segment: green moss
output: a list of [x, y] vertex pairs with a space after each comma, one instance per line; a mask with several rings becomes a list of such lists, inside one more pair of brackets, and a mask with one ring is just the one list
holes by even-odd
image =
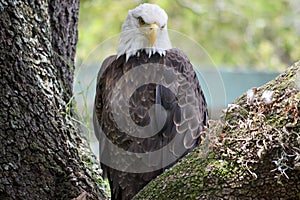
[[[300, 121], [298, 119], [300, 107], [299, 102], [300, 92], [295, 88], [290, 79], [295, 75], [300, 66], [300, 62], [298, 62], [285, 73], [267, 84], [257, 89], [254, 103], [248, 103], [245, 94], [235, 101], [234, 105], [228, 108], [222, 122], [218, 123], [214, 122], [210, 124], [209, 134], [204, 143], [207, 146], [200, 146], [184, 158], [176, 165], [148, 184], [134, 199], [213, 199], [230, 198], [234, 199], [238, 198], [242, 199], [253, 198], [257, 199], [264, 198], [272, 198], [295, 199], [299, 196], [299, 192], [296, 187], [300, 180], [300, 171], [292, 168], [292, 163], [297, 163], [295, 151], [300, 149], [298, 138], [299, 134]], [[264, 90], [272, 90], [274, 94], [271, 104], [266, 104], [261, 97]], [[290, 166], [286, 171], [282, 171], [285, 165]], [[289, 179], [287, 179], [284, 173], [288, 173]]]
[[233, 173], [231, 172], [233, 171], [232, 168], [232, 163], [227, 162], [229, 161], [223, 160], [217, 160], [219, 161], [215, 161], [213, 164], [216, 169], [215, 168], [216, 172], [215, 172], [218, 176], [222, 177], [226, 177], [228, 178], [232, 177]]

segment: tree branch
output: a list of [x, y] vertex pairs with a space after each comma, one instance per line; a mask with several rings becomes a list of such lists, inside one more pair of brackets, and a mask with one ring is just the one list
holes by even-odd
[[274, 80], [259, 88], [254, 88], [239, 98], [225, 110], [225, 114], [220, 122], [211, 122], [205, 143], [187, 156], [178, 164], [151, 182], [137, 195], [134, 199], [172, 199], [176, 198], [187, 199], [213, 199], [220, 198], [231, 199], [260, 198], [273, 199], [277, 198], [290, 199], [299, 199], [300, 173], [300, 133], [299, 105], [300, 95], [300, 61], [292, 65], [289, 69]]

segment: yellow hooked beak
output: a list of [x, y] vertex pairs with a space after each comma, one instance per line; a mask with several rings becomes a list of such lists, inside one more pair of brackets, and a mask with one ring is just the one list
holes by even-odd
[[145, 33], [150, 42], [150, 47], [154, 47], [153, 46], [155, 42], [157, 37], [157, 33], [159, 26], [155, 23], [151, 24], [150, 24], [148, 28], [150, 29], [145, 32], [147, 33]]

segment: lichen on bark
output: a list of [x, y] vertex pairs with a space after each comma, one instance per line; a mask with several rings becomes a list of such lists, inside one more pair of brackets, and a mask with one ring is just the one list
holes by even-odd
[[[71, 199], [80, 196], [92, 199], [103, 199], [107, 197], [102, 184], [100, 167], [88, 148], [86, 142], [80, 136], [77, 128], [66, 111], [68, 102], [71, 98], [72, 94], [71, 90], [74, 65], [75, 46], [77, 41], [78, 0], [60, 2], [56, 0], [51, 1], [41, 0], [5, 0], [0, 2], [0, 83], [1, 87], [0, 100], [0, 199]], [[57, 8], [60, 5], [59, 9], [48, 10], [50, 8]]]
[[210, 128], [207, 132], [207, 136], [203, 144], [189, 154], [174, 167], [166, 171], [147, 185], [134, 199], [262, 199], [296, 199], [300, 198], [300, 122], [299, 118], [300, 82], [300, 62], [296, 62], [285, 72], [270, 82], [258, 88], [252, 88], [224, 110], [224, 115], [220, 121], [210, 121]]

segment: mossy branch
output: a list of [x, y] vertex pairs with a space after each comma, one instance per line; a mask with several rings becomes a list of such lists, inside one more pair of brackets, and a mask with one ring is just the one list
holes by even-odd
[[268, 199], [300, 199], [300, 122], [299, 117], [300, 103], [300, 60], [274, 80], [258, 88], [252, 88], [225, 109], [224, 115], [220, 121], [211, 121], [207, 136], [203, 144], [185, 157], [175, 166], [148, 184], [134, 199], [237, 199], [263, 198]]

